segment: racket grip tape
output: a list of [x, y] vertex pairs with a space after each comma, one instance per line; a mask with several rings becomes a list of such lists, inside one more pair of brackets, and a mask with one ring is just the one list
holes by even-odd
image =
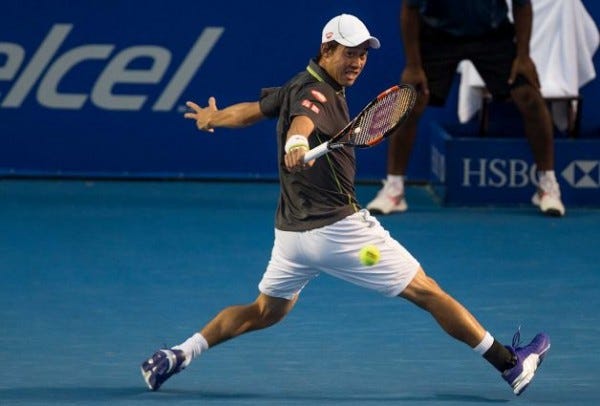
[[307, 163], [328, 153], [330, 149], [329, 148], [328, 142], [324, 142], [316, 147], [307, 151], [305, 155], [304, 156], [304, 163]]

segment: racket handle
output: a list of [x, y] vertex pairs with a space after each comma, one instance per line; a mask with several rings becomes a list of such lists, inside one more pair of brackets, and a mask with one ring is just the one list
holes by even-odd
[[329, 152], [329, 148], [328, 142], [324, 142], [316, 147], [307, 151], [305, 155], [304, 156], [304, 163], [307, 163], [311, 161], [324, 155]]

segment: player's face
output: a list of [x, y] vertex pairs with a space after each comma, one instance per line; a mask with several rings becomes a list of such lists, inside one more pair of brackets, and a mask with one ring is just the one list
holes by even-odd
[[359, 46], [350, 48], [341, 45], [325, 55], [322, 61], [323, 66], [330, 76], [343, 86], [349, 86], [353, 85], [365, 66], [367, 60], [368, 50], [368, 41]]

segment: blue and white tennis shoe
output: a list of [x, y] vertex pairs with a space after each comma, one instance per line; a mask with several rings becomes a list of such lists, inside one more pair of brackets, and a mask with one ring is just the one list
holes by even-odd
[[515, 356], [516, 360], [516, 365], [512, 368], [505, 371], [502, 374], [503, 379], [507, 381], [512, 388], [515, 395], [520, 395], [527, 387], [533, 378], [537, 369], [542, 362], [551, 345], [549, 336], [544, 333], [537, 334], [529, 344], [523, 347], [518, 347], [520, 340], [520, 331], [517, 331], [513, 338], [512, 346], [506, 346]]
[[156, 352], [147, 360], [142, 363], [141, 368], [142, 375], [148, 387], [154, 391], [158, 390], [163, 383], [173, 375], [184, 369], [185, 356], [183, 350], [170, 349], [161, 349]]

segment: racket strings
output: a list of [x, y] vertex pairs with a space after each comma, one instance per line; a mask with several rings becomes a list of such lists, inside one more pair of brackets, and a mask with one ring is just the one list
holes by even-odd
[[379, 99], [368, 109], [359, 116], [349, 132], [349, 139], [352, 144], [359, 146], [367, 146], [372, 145], [382, 139], [387, 132], [393, 128], [403, 119], [414, 104], [414, 92], [401, 88], [398, 90], [387, 94], [383, 97]]

